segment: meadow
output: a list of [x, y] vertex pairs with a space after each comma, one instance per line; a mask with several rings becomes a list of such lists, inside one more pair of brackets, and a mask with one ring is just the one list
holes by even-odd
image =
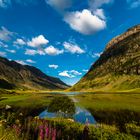
[[79, 94], [74, 97], [78, 100], [78, 104], [83, 106], [87, 108], [92, 108], [98, 110], [106, 109], [111, 110], [116, 109], [114, 110], [126, 109], [131, 110], [140, 111], [140, 93], [122, 92], [123, 93], [118, 92], [114, 93], [100, 92], [91, 93], [89, 92], [87, 93]]
[[[53, 98], [65, 96], [63, 94], [59, 94], [59, 92], [54, 93], [50, 92], [34, 91], [27, 91], [23, 92], [15, 91], [7, 91], [5, 92], [1, 92], [0, 97], [0, 107], [1, 111], [0, 118], [0, 137], [4, 137], [7, 139], [6, 135], [9, 134], [9, 139], [13, 138], [13, 140], [20, 139], [21, 135], [26, 137], [26, 139], [30, 139], [35, 135], [32, 131], [36, 132], [36, 126], [38, 130], [36, 134], [39, 140], [44, 138], [39, 138], [43, 131], [44, 136], [45, 134], [45, 128], [44, 124], [40, 130], [40, 123], [45, 122], [50, 125], [51, 123], [52, 128], [48, 128], [57, 132], [61, 131], [61, 136], [55, 139], [62, 139], [66, 140], [70, 139], [79, 140], [79, 137], [83, 136], [85, 125], [70, 121], [66, 119], [56, 119], [49, 120], [47, 117], [44, 121], [38, 118], [37, 123], [35, 117], [37, 116], [50, 105]], [[140, 95], [137, 91], [137, 93], [128, 92], [130, 93], [123, 92], [123, 93], [118, 92], [116, 93], [110, 93], [97, 92], [93, 93], [85, 93], [73, 95], [77, 102], [75, 104], [81, 107], [88, 109], [92, 114], [97, 122], [97, 125], [88, 125], [88, 134], [89, 140], [98, 139], [96, 140], [105, 139], [112, 139], [116, 140], [120, 139], [123, 140], [128, 139], [132, 140], [139, 139], [140, 135]], [[4, 111], [7, 104], [12, 107], [10, 117], [5, 117]], [[24, 134], [15, 134], [19, 131], [25, 130]], [[20, 120], [20, 114], [22, 114], [22, 120]], [[29, 115], [31, 118], [30, 120]]]
[[2, 93], [1, 91], [0, 96], [0, 108], [1, 110], [5, 108], [6, 104], [7, 105], [11, 106], [14, 111], [18, 113], [20, 112], [24, 113], [25, 116], [35, 116], [37, 115], [48, 107], [48, 105], [53, 98], [60, 95], [56, 93], [57, 94], [51, 94], [48, 92], [44, 92], [46, 93], [39, 91], [28, 91], [23, 92], [17, 91], [9, 91]]
[[[91, 112], [97, 122], [112, 125], [116, 125], [122, 132], [126, 132], [126, 124], [129, 123], [133, 123], [139, 126], [140, 126], [140, 94], [138, 93], [125, 93], [127, 92], [119, 93], [121, 92], [114, 93], [106, 93], [101, 92], [97, 93], [86, 93], [77, 95], [74, 97], [78, 100], [77, 104], [86, 108]], [[139, 133], [140, 135], [140, 132]]]

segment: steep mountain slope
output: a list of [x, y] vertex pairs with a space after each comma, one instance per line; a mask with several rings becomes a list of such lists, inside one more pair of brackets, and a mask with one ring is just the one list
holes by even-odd
[[92, 66], [86, 75], [75, 85], [70, 89], [73, 90], [120, 90], [131, 89], [140, 88], [140, 25], [138, 25], [128, 30], [123, 34], [111, 40], [107, 45], [104, 52], [103, 53], [100, 57]]
[[22, 65], [14, 61], [9, 61], [8, 59], [0, 57], [0, 88], [13, 89], [11, 88], [29, 89], [65, 89], [69, 87], [63, 82], [60, 79], [48, 76], [42, 72], [38, 69], [32, 66], [24, 65]]

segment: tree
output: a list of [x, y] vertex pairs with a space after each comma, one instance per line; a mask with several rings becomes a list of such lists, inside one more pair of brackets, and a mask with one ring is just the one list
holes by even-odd
[[73, 115], [75, 112], [75, 106], [73, 101], [67, 96], [58, 96], [60, 97], [55, 97], [50, 103], [48, 107], [48, 111], [51, 112], [60, 112], [60, 111], [66, 114], [67, 115]]

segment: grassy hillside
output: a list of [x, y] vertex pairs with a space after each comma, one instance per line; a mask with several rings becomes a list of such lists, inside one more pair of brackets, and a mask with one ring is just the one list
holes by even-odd
[[68, 90], [81, 91], [115, 91], [113, 92], [119, 91], [123, 91], [123, 90], [125, 91], [134, 89], [138, 91], [140, 91], [140, 76], [134, 75], [119, 75], [109, 74], [105, 76], [91, 79], [92, 76], [90, 76], [94, 74], [92, 72], [85, 78], [84, 78], [79, 82], [81, 83], [78, 83], [73, 87], [70, 89]]
[[68, 88], [69, 86], [64, 83], [64, 82], [57, 78], [53, 77], [47, 75], [37, 68], [33, 67], [34, 66], [22, 65], [14, 61], [9, 61], [8, 59], [1, 57], [0, 58], [0, 88], [7, 89], [26, 89], [38, 89], [42, 90], [51, 89], [55, 90], [64, 89]]
[[[84, 91], [90, 90], [88, 91], [99, 90], [115, 90], [113, 91], [120, 90], [128, 90], [140, 88], [140, 30], [137, 30], [139, 31], [133, 33], [130, 35], [126, 37], [124, 36], [129, 33], [127, 32], [121, 35], [115, 40], [116, 43], [109, 44], [103, 53], [100, 57], [92, 66], [89, 71], [77, 84], [73, 86], [70, 90], [77, 91], [81, 91], [86, 90]], [[135, 29], [133, 28], [128, 30], [130, 31], [129, 32], [133, 31]], [[121, 38], [120, 41], [118, 38]]]

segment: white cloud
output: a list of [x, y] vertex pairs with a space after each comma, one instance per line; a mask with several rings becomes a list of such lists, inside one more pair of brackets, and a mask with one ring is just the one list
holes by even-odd
[[4, 52], [0, 51], [0, 56], [5, 57], [7, 56], [6, 52]]
[[88, 70], [86, 69], [81, 70], [84, 72], [88, 72]]
[[64, 20], [65, 22], [69, 24], [69, 25], [72, 29], [77, 31], [85, 35], [87, 35], [94, 34], [94, 33], [104, 29], [106, 28], [106, 21], [102, 19], [98, 16], [94, 14], [92, 14], [92, 12], [86, 9], [84, 9], [84, 10], [80, 12], [80, 11], [73, 12], [69, 12], [65, 15]]
[[73, 78], [74, 76], [69, 74], [68, 71], [62, 71], [64, 72], [60, 72], [59, 75], [60, 76], [64, 77]]
[[94, 12], [94, 14], [100, 18], [105, 20], [106, 18], [104, 14], [104, 10], [102, 9], [96, 9]]
[[69, 42], [64, 42], [63, 45], [65, 49], [69, 52], [73, 54], [77, 53], [80, 54], [85, 53], [85, 51], [80, 48], [77, 44], [67, 43]]
[[82, 75], [83, 74], [75, 70], [71, 70], [71, 71], [66, 70], [64, 71], [59, 73], [59, 76], [71, 78], [75, 78], [74, 77]]
[[28, 65], [22, 60], [15, 60], [16, 62], [22, 65]]
[[80, 75], [81, 75], [83, 74], [75, 70], [71, 70], [70, 73], [77, 76]]
[[28, 55], [36, 55], [37, 53], [37, 51], [35, 50], [30, 49], [26, 49], [25, 54]]
[[18, 40], [14, 41], [14, 44], [17, 45], [26, 45], [26, 42], [22, 39], [16, 39]]
[[30, 59], [27, 59], [26, 62], [31, 63], [36, 63], [36, 62]]
[[12, 53], [16, 53], [16, 50], [5, 49], [7, 50], [5, 51]]
[[61, 12], [68, 8], [72, 5], [72, 1], [70, 0], [45, 0], [47, 4], [48, 4], [54, 8], [55, 9]]
[[140, 0], [127, 0], [128, 5], [129, 3], [130, 8], [136, 8], [140, 6]]
[[44, 49], [36, 49], [38, 50], [30, 49], [26, 49], [25, 52], [26, 55], [38, 55], [36, 54], [42, 55], [46, 55], [47, 54], [53, 56], [61, 54], [65, 51], [61, 50], [58, 49], [53, 47], [54, 46], [50, 46]]
[[53, 64], [48, 66], [50, 68], [57, 69], [58, 67], [58, 65]]
[[54, 56], [54, 55], [58, 55], [63, 53], [64, 51], [65, 50], [60, 50], [54, 47], [54, 46], [50, 46], [45, 49], [46, 54]]
[[101, 7], [102, 5], [112, 3], [114, 1], [112, 0], [89, 0], [89, 6], [92, 11], [96, 10], [96, 9]]
[[0, 40], [5, 41], [7, 41], [11, 39], [11, 37], [15, 34], [4, 27], [1, 27], [0, 32]]
[[95, 53], [91, 55], [93, 58], [100, 57], [102, 53], [103, 52], [99, 53]]
[[41, 55], [45, 55], [45, 51], [42, 49], [38, 49], [37, 52], [37, 54]]
[[49, 42], [43, 35], [39, 35], [39, 36], [32, 38], [32, 40], [27, 42], [27, 45], [33, 47], [40, 47], [40, 46], [48, 44]]

